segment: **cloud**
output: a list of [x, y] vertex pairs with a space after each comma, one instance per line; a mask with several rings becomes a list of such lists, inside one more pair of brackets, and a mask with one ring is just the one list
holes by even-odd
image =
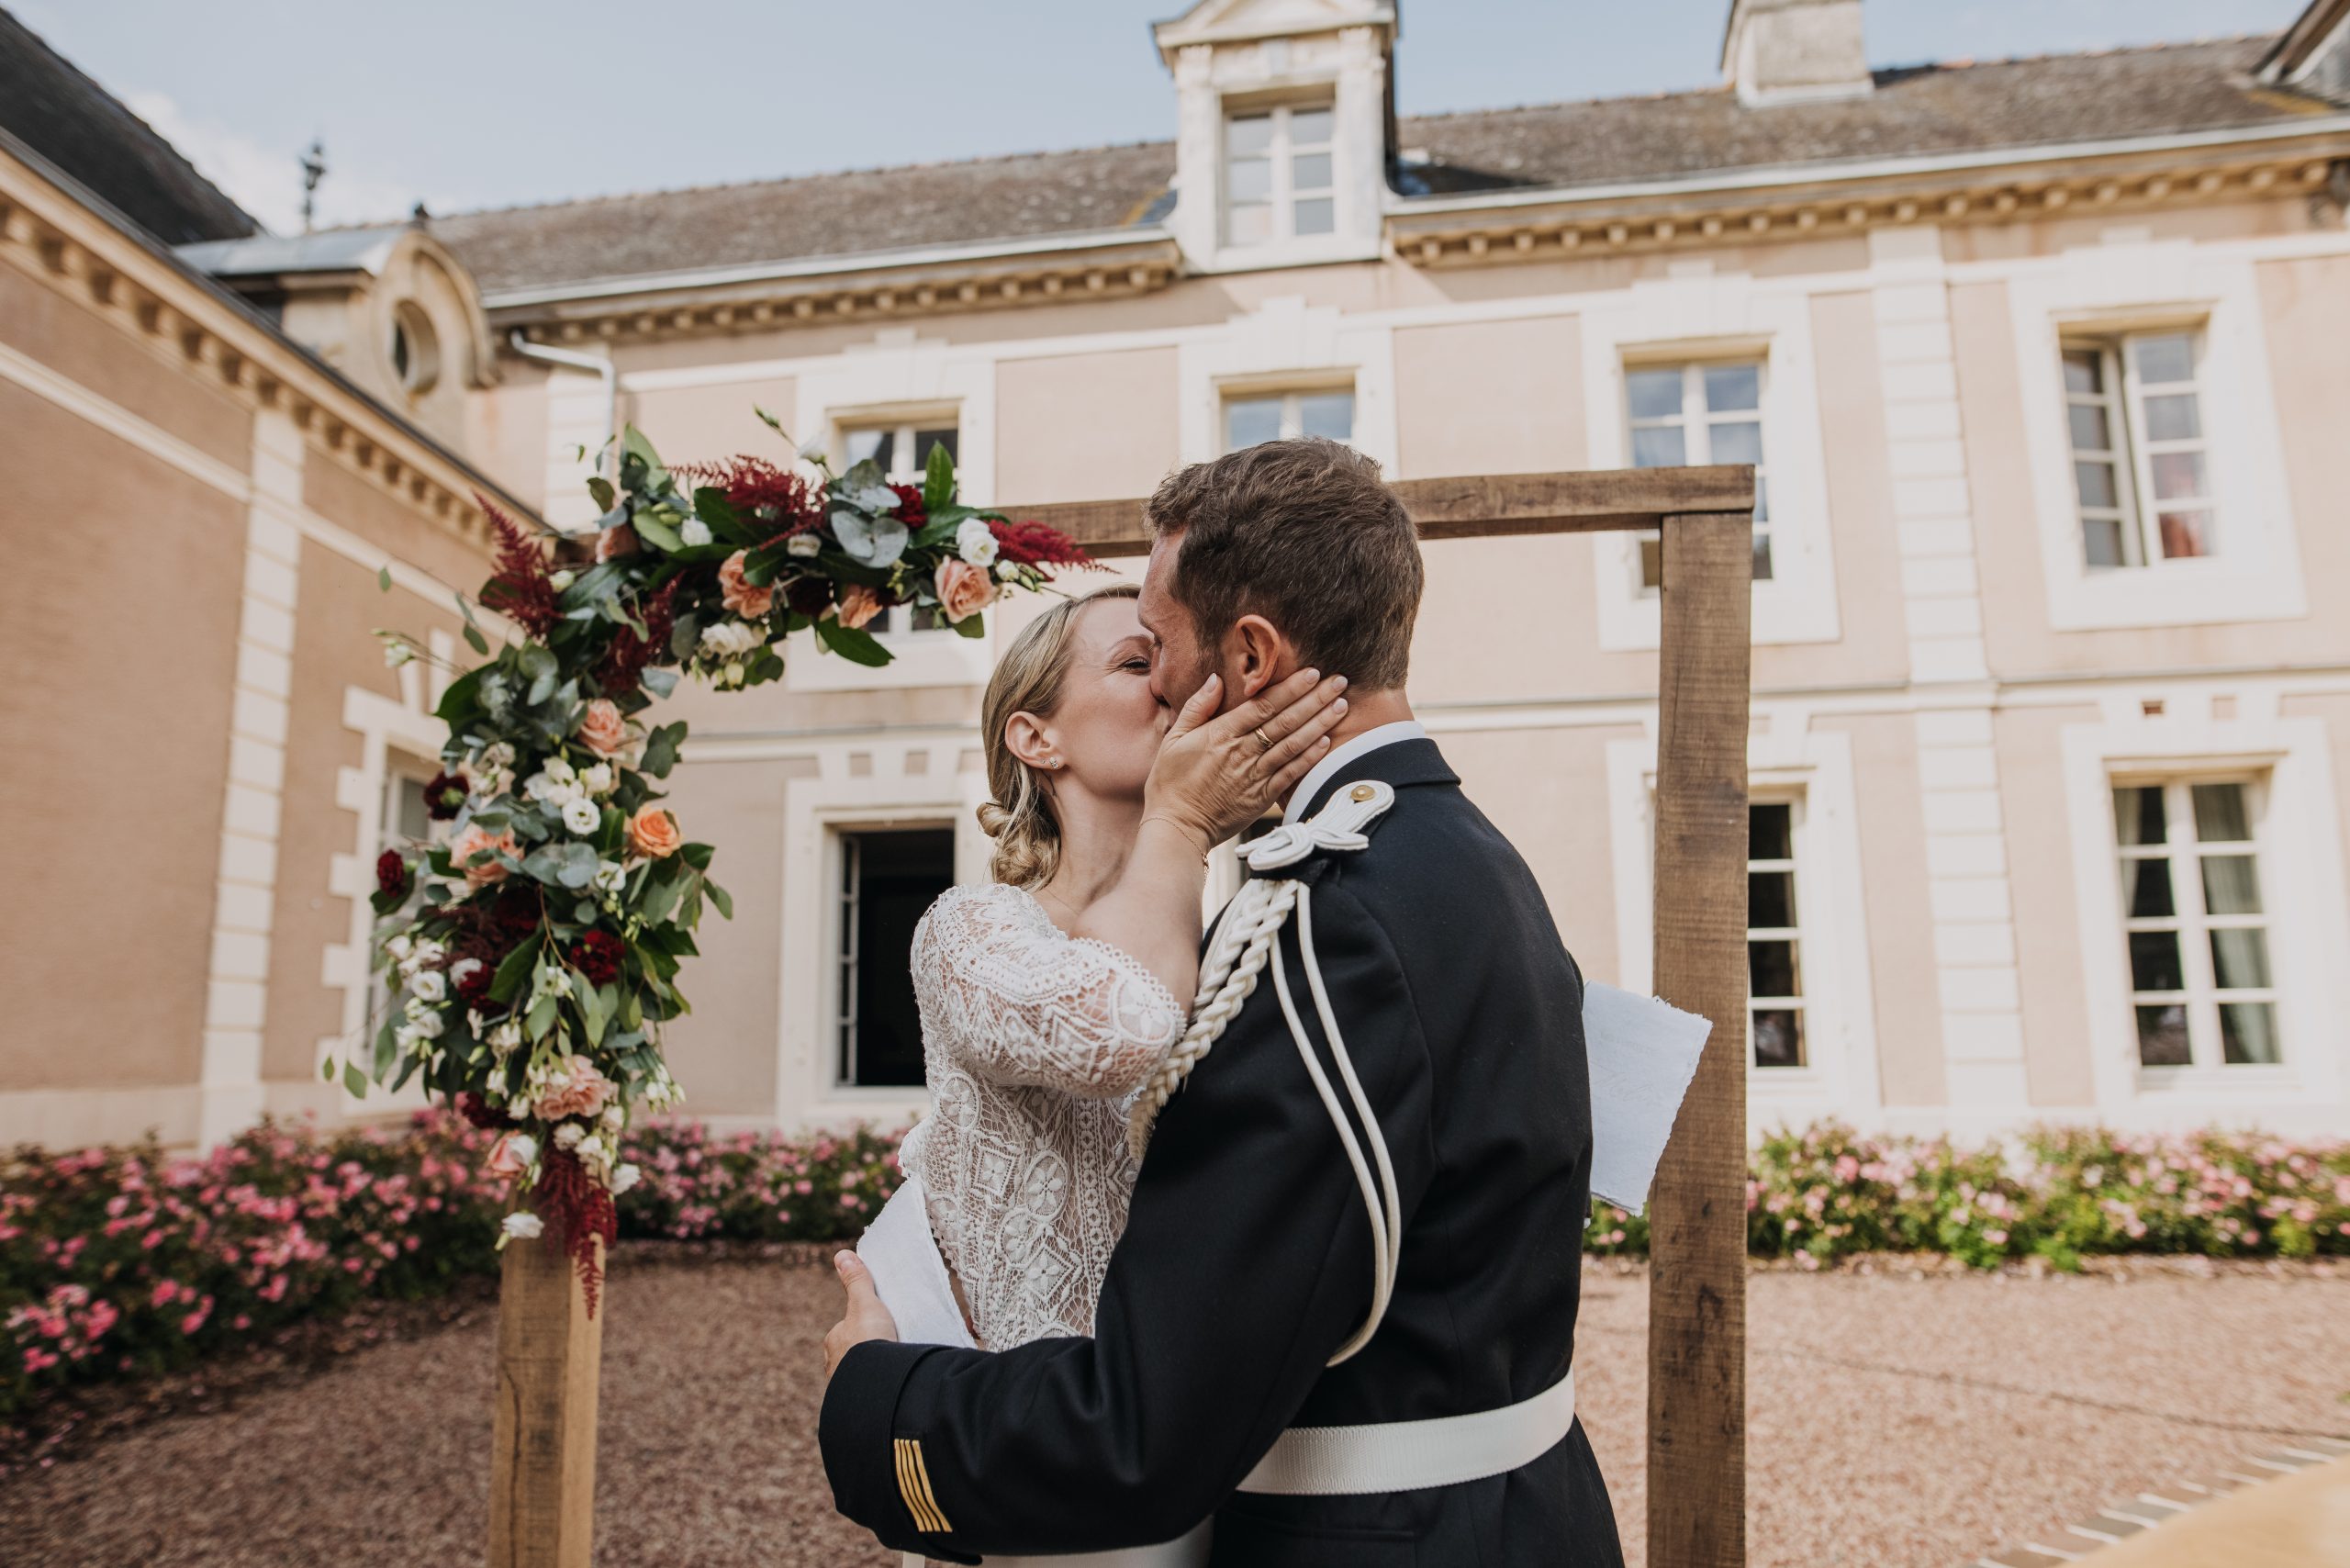
[[[196, 168], [274, 232], [286, 234], [301, 232], [302, 147], [274, 148], [232, 128], [188, 115], [166, 93], [134, 92], [125, 96], [126, 105], [176, 147]], [[318, 189], [316, 224], [321, 227], [405, 219], [420, 197], [432, 208], [448, 211], [462, 204], [453, 198], [425, 193], [411, 182], [384, 175], [364, 167], [344, 167], [330, 144], [327, 154], [328, 172]]]

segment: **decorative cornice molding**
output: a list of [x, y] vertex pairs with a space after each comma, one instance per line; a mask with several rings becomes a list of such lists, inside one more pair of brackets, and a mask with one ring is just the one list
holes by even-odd
[[1089, 239], [1083, 245], [957, 253], [948, 251], [733, 274], [685, 274], [642, 280], [642, 286], [583, 286], [576, 295], [551, 289], [488, 298], [490, 320], [500, 334], [519, 327], [533, 341], [555, 345], [618, 340], [636, 342], [730, 334], [852, 320], [865, 321], [1144, 295], [1167, 287], [1182, 269], [1180, 248], [1162, 230], [1128, 240]]
[[302, 433], [305, 444], [429, 522], [478, 548], [492, 543], [487, 516], [474, 498], [481, 490], [525, 520], [532, 510], [399, 419], [149, 243], [123, 230], [99, 206], [0, 147], [0, 260], [134, 340], [169, 367], [214, 386], [250, 411], [283, 410]]
[[2283, 197], [2322, 197], [2334, 158], [2312, 158], [2297, 156], [2140, 169], [2095, 169], [2076, 174], [1917, 181], [1869, 181], [1841, 189], [1830, 180], [1792, 190], [1690, 190], [1689, 194], [1580, 202], [1568, 196], [1545, 205], [1438, 214], [1389, 214], [1386, 230], [1399, 257], [1426, 269], [1582, 256], [1862, 233], [1918, 223], [1998, 223]]
[[1739, 185], [1695, 181], [1594, 192], [1511, 193], [1502, 202], [1447, 201], [1440, 208], [1392, 210], [1386, 223], [1389, 241], [1400, 259], [1429, 269], [1838, 235], [1918, 224], [1989, 224], [2299, 196], [2330, 203], [2328, 183], [2333, 164], [2350, 158], [2350, 129], [2339, 128], [2285, 146], [2216, 146], [2206, 149], [2116, 153], [2055, 162], [1926, 170], [1845, 170]]

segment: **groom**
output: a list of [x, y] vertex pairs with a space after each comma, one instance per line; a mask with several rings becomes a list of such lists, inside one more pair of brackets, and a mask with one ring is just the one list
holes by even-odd
[[[1138, 611], [1158, 642], [1154, 689], [1179, 707], [1214, 672], [1237, 703], [1304, 666], [1348, 675], [1351, 709], [1332, 749], [1287, 802], [1286, 820], [1308, 818], [1348, 786], [1391, 785], [1394, 803], [1367, 829], [1369, 847], [1280, 873], [1311, 879], [1312, 942], [1340, 1035], [1393, 1163], [1403, 1226], [1392, 1301], [1361, 1352], [1327, 1365], [1371, 1312], [1375, 1251], [1358, 1181], [1269, 975], [1158, 1118], [1089, 1338], [1047, 1339], [998, 1354], [897, 1342], [865, 1275], [854, 1272], [821, 1418], [821, 1447], [838, 1507], [894, 1548], [964, 1563], [983, 1554], [1094, 1551], [1174, 1539], [1212, 1515], [1216, 1568], [1621, 1563], [1610, 1503], [1573, 1406], [1571, 1365], [1592, 1141], [1579, 976], [1526, 863], [1478, 810], [1410, 712], [1404, 682], [1423, 574], [1415, 528], [1372, 462], [1342, 444], [1310, 439], [1261, 444], [1171, 475], [1148, 506], [1156, 538]], [[1342, 1076], [1305, 995], [1305, 958], [1294, 917], [1281, 937], [1284, 968], [1326, 1078]]]

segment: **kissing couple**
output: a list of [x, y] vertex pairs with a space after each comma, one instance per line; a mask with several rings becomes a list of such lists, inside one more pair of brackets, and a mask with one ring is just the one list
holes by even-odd
[[[1061, 602], [1021, 632], [988, 688], [983, 716], [995, 881], [948, 890], [917, 929], [912, 956], [932, 1108], [902, 1147], [903, 1185], [840, 1270], [847, 1314], [829, 1335], [820, 1444], [838, 1509], [911, 1558], [967, 1563], [1035, 1555], [1097, 1568], [1364, 1568], [1621, 1562], [1610, 1501], [1574, 1409], [1572, 1362], [1593, 1144], [1581, 978], [1524, 859], [1475, 806], [1410, 711], [1404, 678], [1424, 573], [1415, 525], [1372, 461], [1337, 442], [1307, 438], [1260, 444], [1170, 475], [1148, 502], [1155, 540], [1145, 581]], [[1208, 853], [1278, 806], [1281, 824], [1238, 846], [1248, 879], [1202, 944], [1200, 914]]]

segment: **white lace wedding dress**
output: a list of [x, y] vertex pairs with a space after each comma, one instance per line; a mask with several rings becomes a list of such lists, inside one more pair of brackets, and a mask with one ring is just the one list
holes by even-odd
[[[925, 1229], [962, 1285], [977, 1345], [1000, 1350], [1047, 1337], [1091, 1334], [1103, 1273], [1125, 1224], [1136, 1170], [1125, 1139], [1131, 1097], [1183, 1033], [1187, 1011], [1137, 959], [1099, 940], [1069, 938], [1027, 891], [991, 884], [958, 886], [939, 898], [917, 928], [911, 959], [923, 1025], [931, 1112], [907, 1137], [900, 1154], [907, 1182], [874, 1227], [921, 1241]], [[1137, 1551], [1034, 1559], [1039, 1568], [1190, 1568], [1206, 1561], [1205, 1526], [1179, 1541]], [[927, 1259], [905, 1260], [901, 1244], [888, 1257], [867, 1254], [885, 1304], [936, 1297], [945, 1282]], [[946, 1308], [927, 1314], [939, 1331], [912, 1337], [967, 1343]], [[917, 1229], [901, 1204], [923, 1204], [928, 1225]], [[994, 1568], [1031, 1560], [989, 1555]]]

